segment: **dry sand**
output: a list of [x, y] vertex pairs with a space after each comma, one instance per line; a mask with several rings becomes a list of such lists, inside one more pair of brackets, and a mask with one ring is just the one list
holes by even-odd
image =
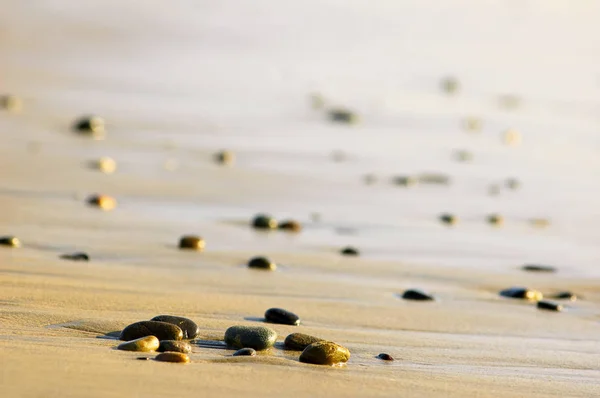
[[[33, 4], [8, 0], [0, 18], [0, 91], [24, 96], [25, 108], [21, 114], [0, 113], [0, 235], [16, 235], [24, 242], [21, 249], [0, 248], [0, 396], [5, 397], [237, 396], [591, 397], [600, 395], [600, 302], [596, 205], [600, 190], [592, 179], [600, 165], [593, 150], [598, 123], [590, 110], [600, 102], [586, 54], [567, 65], [550, 64], [553, 73], [565, 72], [571, 79], [549, 92], [536, 76], [535, 55], [554, 53], [544, 46], [527, 47], [551, 32], [566, 39], [556, 49], [576, 52], [595, 38], [597, 7], [557, 2], [530, 2], [522, 9], [504, 2], [453, 1], [430, 25], [432, 32], [406, 22], [427, 21], [436, 2], [382, 2], [379, 8], [355, 1], [341, 7], [332, 1], [289, 4], [261, 1], [243, 5], [236, 2], [84, 2], [52, 1]], [[274, 348], [253, 358], [231, 357], [233, 351], [195, 346], [188, 366], [135, 360], [140, 354], [114, 350], [118, 342], [104, 334], [162, 313], [186, 316], [200, 324], [202, 340], [222, 339], [226, 328], [235, 324], [260, 324], [265, 309], [283, 307], [301, 315], [302, 326], [271, 325], [282, 339], [292, 331], [311, 334], [346, 345], [353, 355], [345, 367], [323, 367], [298, 363], [298, 354]], [[461, 69], [459, 60], [480, 42], [466, 27], [457, 27], [456, 38], [446, 38], [455, 55], [444, 56], [445, 21], [463, 16], [470, 21], [519, 22], [518, 32], [533, 32], [512, 50], [505, 48], [510, 39], [477, 24], [485, 52]], [[330, 126], [308, 107], [308, 94], [314, 89], [328, 91], [366, 115], [363, 125], [352, 129]], [[531, 303], [500, 298], [497, 291], [515, 285], [531, 286], [548, 294], [569, 289], [584, 297], [560, 313], [541, 312]], [[248, 220], [258, 211], [270, 211], [279, 218], [294, 217], [306, 224], [302, 234], [259, 233], [248, 228]], [[392, 174], [442, 170], [454, 178], [451, 187], [397, 188], [386, 181]], [[107, 117], [108, 133], [105, 141], [91, 141], [68, 130], [74, 118], [91, 111]], [[469, 77], [464, 95], [450, 99], [437, 92], [437, 79], [453, 68]], [[487, 85], [481, 81], [512, 63], [495, 54], [494, 46], [508, 56], [534, 51], [513, 81], [504, 76]], [[496, 108], [492, 91], [523, 89], [529, 105], [510, 114]], [[479, 112], [487, 123], [483, 134], [472, 136], [457, 128], [465, 112]], [[500, 143], [499, 132], [513, 124], [525, 127], [523, 147], [509, 150]], [[523, 190], [489, 197], [485, 187], [512, 175], [523, 180]], [[176, 246], [179, 236], [195, 232], [207, 240], [205, 253], [180, 252]], [[243, 267], [249, 257], [266, 254], [281, 265], [276, 272], [256, 272]], [[84, 205], [91, 193], [112, 194], [119, 205], [108, 213]], [[398, 297], [406, 288], [421, 288], [436, 295], [435, 303], [406, 302]], [[236, 167], [223, 168], [212, 163], [211, 153], [225, 147], [238, 153]], [[101, 155], [116, 158], [119, 169], [107, 176], [86, 166]], [[525, 262], [551, 263], [560, 269], [557, 274], [531, 274], [518, 269]], [[390, 51], [395, 35], [414, 34], [416, 45], [400, 39], [397, 51], [408, 59], [404, 69]], [[455, 164], [450, 157], [456, 148], [467, 148], [476, 155], [473, 164]], [[438, 225], [437, 214], [456, 211], [462, 222], [452, 229]], [[506, 226], [495, 230], [483, 222], [489, 211], [506, 214]], [[62, 261], [58, 256], [75, 250], [90, 253], [90, 263]], [[337, 254], [338, 248], [350, 244], [360, 247], [365, 256], [350, 259]], [[553, 222], [547, 230], [528, 227], [527, 217], [549, 217]], [[358, 62], [343, 36], [374, 60]], [[373, 186], [361, 184], [362, 175], [374, 171], [384, 179]], [[337, 148], [351, 154], [348, 161], [334, 163], [328, 155]], [[390, 364], [375, 358], [382, 351], [397, 358]], [[440, 56], [440, 65], [431, 66], [429, 51]], [[309, 221], [313, 211], [322, 214], [322, 221]], [[335, 19], [339, 32], [329, 29], [329, 18]], [[304, 37], [306, 19], [314, 23]], [[571, 142], [560, 133], [569, 128]]]

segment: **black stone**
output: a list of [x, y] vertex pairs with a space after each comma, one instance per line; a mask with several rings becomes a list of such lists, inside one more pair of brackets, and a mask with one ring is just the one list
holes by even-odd
[[524, 271], [537, 272], [542, 272], [551, 273], [556, 272], [556, 268], [555, 268], [551, 266], [532, 264], [527, 264], [521, 267]]
[[142, 337], [151, 336], [151, 335], [156, 337], [160, 340], [181, 340], [183, 337], [183, 331], [177, 326], [170, 323], [155, 321], [140, 321], [142, 322], [137, 322], [126, 327], [121, 333], [119, 339], [126, 341], [134, 340]]
[[545, 310], [558, 312], [562, 311], [563, 307], [562, 305], [547, 301], [542, 300], [537, 302], [537, 308], [540, 309]]
[[256, 350], [264, 350], [273, 346], [277, 338], [277, 333], [273, 330], [269, 328], [261, 326], [232, 326], [225, 331], [224, 340], [227, 345], [236, 348], [252, 348]]
[[270, 216], [265, 214], [257, 214], [252, 221], [252, 226], [256, 229], [273, 229], [277, 228], [278, 225], [277, 220]]
[[2, 246], [19, 247], [20, 243], [19, 239], [13, 236], [2, 236], [4, 237], [0, 237], [0, 245]]
[[248, 263], [248, 267], [250, 268], [266, 270], [275, 270], [276, 268], [276, 264], [272, 262], [268, 259], [264, 257], [253, 257]]
[[150, 360], [150, 357], [137, 357], [136, 360], [140, 360], [145, 361]]
[[155, 321], [164, 322], [178, 326], [183, 332], [183, 339], [192, 339], [196, 337], [199, 333], [199, 328], [197, 324], [193, 321], [187, 318], [178, 316], [166, 315], [159, 315], [151, 319], [151, 321]]
[[293, 350], [302, 351], [308, 346], [315, 342], [324, 341], [323, 339], [305, 334], [301, 333], [293, 333], [288, 335], [284, 341], [284, 347], [289, 350]]
[[345, 247], [339, 252], [343, 255], [350, 256], [359, 256], [359, 250], [353, 247]]
[[381, 353], [376, 357], [382, 360], [388, 361], [392, 361], [395, 359], [389, 354], [385, 353]]
[[396, 185], [404, 186], [406, 187], [416, 185], [418, 181], [417, 178], [410, 176], [397, 176], [393, 177], [392, 182]]
[[422, 291], [413, 289], [408, 289], [410, 290], [406, 290], [402, 295], [402, 298], [406, 300], [425, 301], [433, 301], [434, 297], [423, 292]]
[[555, 294], [551, 296], [551, 298], [565, 300], [576, 301], [578, 297], [576, 294], [568, 291], [563, 291], [565, 292], [560, 292]]
[[513, 287], [500, 291], [500, 296], [517, 299], [526, 299], [533, 300], [541, 298], [541, 293], [533, 290], [522, 287]]
[[175, 340], [164, 340], [160, 342], [159, 349], [156, 351], [161, 352], [178, 352], [187, 354], [191, 353], [192, 349], [191, 345], [187, 341]]
[[231, 355], [235, 356], [256, 356], [256, 350], [252, 348], [243, 348], [236, 351]]
[[73, 130], [83, 133], [92, 133], [96, 131], [100, 128], [100, 124], [103, 124], [102, 120], [94, 116], [85, 116], [76, 120], [73, 125]]
[[265, 313], [265, 320], [268, 322], [278, 324], [293, 325], [295, 326], [300, 324], [300, 318], [295, 314], [286, 310], [279, 308], [269, 308]]
[[457, 220], [458, 221], [457, 217], [451, 214], [445, 213], [439, 216], [440, 221], [445, 224], [452, 225], [456, 224]]
[[89, 261], [89, 257], [86, 253], [80, 252], [75, 252], [77, 253], [65, 254], [60, 256], [61, 259], [76, 261]]
[[358, 122], [358, 115], [351, 111], [346, 109], [333, 109], [328, 112], [328, 116], [331, 121], [350, 124]]

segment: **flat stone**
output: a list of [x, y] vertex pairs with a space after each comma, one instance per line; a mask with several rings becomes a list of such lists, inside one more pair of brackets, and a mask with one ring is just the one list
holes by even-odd
[[354, 124], [359, 122], [359, 116], [354, 112], [348, 109], [340, 108], [330, 109], [327, 113], [329, 120], [333, 122], [349, 124]]
[[465, 150], [456, 150], [454, 154], [455, 159], [460, 162], [470, 162], [474, 159], [474, 155], [470, 152]]
[[189, 363], [190, 359], [188, 355], [183, 353], [177, 352], [164, 352], [160, 354], [158, 354], [155, 358], [155, 360], [164, 362], [179, 363]]
[[13, 236], [2, 236], [4, 237], [0, 237], [0, 246], [4, 246], [13, 247], [17, 248], [21, 246], [21, 243], [19, 239]]
[[277, 229], [278, 225], [277, 220], [270, 216], [266, 214], [257, 214], [253, 219], [251, 224], [253, 228], [258, 229], [270, 230], [271, 229]]
[[302, 225], [298, 222], [294, 220], [285, 220], [281, 222], [280, 222], [278, 226], [279, 229], [291, 232], [300, 232], [302, 229]]
[[19, 97], [12, 95], [4, 95], [0, 97], [0, 108], [1, 108], [10, 112], [18, 112], [22, 110], [23, 106], [23, 102]]
[[392, 178], [392, 183], [396, 185], [407, 187], [413, 186], [417, 184], [418, 183], [418, 179], [412, 176], [396, 176]]
[[502, 290], [499, 294], [504, 297], [519, 299], [535, 300], [536, 301], [542, 300], [543, 296], [541, 292], [521, 287], [512, 287], [507, 289]]
[[243, 348], [239, 350], [238, 350], [231, 355], [235, 356], [256, 356], [256, 350], [255, 350], [252, 348]]
[[168, 315], [159, 315], [151, 319], [151, 321], [155, 321], [164, 322], [178, 326], [183, 332], [183, 339], [193, 339], [198, 335], [200, 331], [198, 325], [193, 321], [187, 318], [178, 316]]
[[414, 289], [411, 289], [407, 290], [402, 294], [402, 298], [406, 300], [425, 301], [433, 301], [434, 297], [419, 290]]
[[62, 259], [74, 261], [89, 261], [89, 257], [90, 256], [85, 253], [81, 252], [77, 252], [69, 254], [64, 254], [59, 257]]
[[76, 120], [73, 125], [73, 130], [80, 134], [92, 136], [94, 138], [99, 139], [104, 138], [105, 134], [105, 120], [97, 116], [85, 116]]
[[487, 222], [492, 225], [496, 226], [500, 226], [504, 224], [504, 217], [498, 214], [491, 214], [487, 216]]
[[378, 358], [385, 361], [394, 361], [394, 358], [389, 354], [385, 353], [381, 353], [376, 357]]
[[521, 184], [518, 179], [513, 178], [509, 178], [505, 180], [505, 183], [506, 187], [512, 190], [516, 190], [520, 188]]
[[448, 213], [444, 213], [439, 216], [440, 223], [441, 222], [448, 225], [454, 225], [458, 223], [458, 217]]
[[171, 323], [155, 321], [142, 321], [131, 324], [124, 328], [120, 335], [120, 340], [124, 340], [127, 341], [136, 339], [147, 336], [155, 336], [160, 340], [181, 340], [183, 337], [183, 332], [181, 328]]
[[188, 354], [192, 352], [192, 348], [191, 344], [186, 341], [176, 340], [161, 340], [157, 351], [162, 352], [178, 352]]
[[449, 176], [445, 174], [437, 173], [423, 173], [417, 176], [418, 182], [422, 184], [445, 185], [449, 185], [451, 180]]
[[345, 247], [339, 252], [343, 255], [348, 256], [359, 256], [360, 254], [359, 250], [353, 247]]
[[146, 336], [140, 338], [122, 343], [116, 347], [120, 350], [145, 352], [156, 351], [159, 347], [159, 341], [157, 337], [153, 336]]
[[350, 357], [350, 353], [348, 349], [335, 343], [326, 341], [319, 341], [321, 342], [316, 342], [306, 347], [299, 357], [300, 362], [322, 365], [332, 365], [347, 362]]
[[203, 251], [205, 247], [205, 241], [201, 237], [194, 235], [185, 235], [180, 238], [179, 243], [179, 248], [182, 249], [201, 251]]
[[534, 264], [527, 264], [522, 266], [522, 270], [532, 272], [539, 272], [552, 273], [556, 272], [556, 268], [550, 266]]
[[549, 301], [543, 300], [537, 302], [537, 307], [538, 309], [552, 311], [559, 312], [563, 310], [563, 306]]
[[295, 314], [291, 312], [284, 309], [278, 308], [269, 308], [265, 313], [265, 320], [268, 322], [278, 324], [292, 325], [296, 326], [300, 324], [300, 318]]
[[101, 209], [106, 211], [114, 209], [116, 206], [116, 200], [110, 196], [104, 195], [95, 194], [88, 197], [86, 201], [88, 205], [97, 207]]
[[252, 348], [256, 350], [264, 350], [273, 346], [277, 338], [277, 333], [273, 330], [269, 328], [261, 326], [232, 326], [226, 330], [224, 338], [225, 343], [230, 346], [236, 348]]
[[551, 298], [565, 300], [576, 301], [578, 297], [575, 293], [567, 291], [563, 291], [550, 296]]
[[263, 270], [272, 270], [270, 271], [276, 270], [277, 266], [275, 263], [264, 257], [253, 257], [248, 263], [248, 267], [251, 268]]
[[308, 346], [316, 342], [325, 341], [323, 339], [305, 334], [301, 333], [292, 333], [286, 337], [284, 343], [284, 347], [289, 350], [295, 350], [300, 351], [304, 350]]

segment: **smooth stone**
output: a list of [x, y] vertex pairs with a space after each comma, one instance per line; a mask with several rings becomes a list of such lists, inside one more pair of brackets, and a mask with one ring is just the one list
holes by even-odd
[[479, 132], [481, 131], [483, 126], [483, 122], [480, 118], [474, 117], [468, 117], [463, 120], [462, 125], [464, 129], [465, 130], [471, 132]]
[[371, 185], [377, 182], [377, 176], [373, 174], [367, 174], [363, 176], [363, 180], [365, 184], [370, 185]]
[[302, 229], [302, 225], [298, 222], [294, 220], [285, 220], [281, 222], [280, 222], [278, 226], [279, 229], [282, 230], [293, 232], [300, 232]]
[[527, 264], [523, 266], [522, 265], [522, 270], [527, 271], [534, 272], [538, 272], [553, 273], [557, 271], [555, 267], [543, 265], [531, 264]]
[[454, 225], [458, 223], [458, 217], [455, 216], [451, 214], [445, 213], [439, 216], [439, 220], [443, 223], [449, 225]]
[[61, 255], [60, 258], [62, 259], [76, 261], [89, 261], [89, 257], [90, 256], [85, 253], [81, 252], [75, 252], [77, 253], [65, 254]]
[[449, 176], [444, 174], [430, 173], [424, 173], [417, 176], [418, 183], [425, 184], [448, 185], [449, 185], [451, 180]]
[[76, 120], [73, 125], [73, 129], [80, 134], [84, 134], [92, 136], [96, 138], [100, 138], [104, 137], [105, 131], [105, 120], [97, 116], [85, 116]]
[[504, 224], [504, 220], [503, 216], [496, 214], [492, 214], [487, 217], [488, 224], [489, 223], [495, 226], [500, 226]]
[[537, 308], [543, 310], [553, 311], [558, 312], [562, 311], [563, 307], [562, 305], [547, 301], [542, 300], [537, 302]]
[[151, 358], [149, 357], [137, 357], [136, 360], [145, 361], [147, 361]]
[[164, 362], [179, 363], [189, 363], [190, 359], [188, 355], [183, 353], [177, 352], [164, 352], [160, 354], [158, 354], [155, 358], [155, 360]]
[[256, 350], [252, 348], [242, 348], [233, 353], [232, 356], [256, 356]]
[[0, 245], [2, 246], [6, 246], [13, 247], [17, 248], [21, 246], [21, 243], [19, 239], [13, 236], [2, 236], [4, 237], [0, 237]]
[[192, 339], [196, 337], [200, 332], [198, 325], [193, 321], [187, 318], [178, 316], [168, 315], [159, 315], [151, 319], [151, 321], [165, 322], [171, 324], [178, 326], [183, 332], [183, 339]]
[[408, 289], [410, 290], [406, 290], [402, 295], [402, 298], [406, 300], [425, 301], [433, 301], [434, 297], [423, 292], [422, 291], [413, 289]]
[[520, 188], [521, 184], [517, 179], [513, 178], [509, 178], [505, 180], [505, 183], [506, 187], [512, 190], [516, 190]]
[[345, 247], [339, 252], [343, 255], [348, 256], [359, 256], [359, 250], [353, 247]]
[[414, 177], [410, 176], [396, 176], [392, 178], [392, 183], [396, 185], [407, 187], [413, 186], [417, 184], [418, 183], [418, 179]]
[[251, 268], [263, 270], [274, 270], [278, 267], [275, 263], [264, 257], [253, 257], [248, 263], [248, 267]]
[[326, 341], [319, 341], [321, 342], [316, 342], [306, 347], [299, 357], [300, 362], [322, 365], [332, 365], [347, 362], [350, 357], [350, 353], [348, 349], [335, 343]]
[[381, 353], [376, 357], [378, 358], [385, 361], [394, 361], [394, 358], [389, 354], [385, 353]]
[[456, 160], [462, 162], [468, 162], [472, 161], [474, 157], [472, 153], [468, 151], [464, 150], [457, 150], [454, 155]]
[[442, 79], [440, 83], [441, 89], [444, 92], [448, 94], [455, 94], [458, 92], [460, 88], [460, 84], [457, 78], [449, 76]]
[[10, 112], [17, 112], [21, 111], [23, 107], [23, 103], [21, 99], [21, 98], [11, 95], [2, 95], [4, 96], [0, 96], [0, 106], [1, 108]]
[[267, 349], [273, 346], [277, 338], [277, 333], [273, 330], [269, 328], [261, 326], [232, 326], [226, 330], [224, 338], [225, 343], [230, 346], [236, 348], [252, 348], [259, 351]]
[[119, 350], [144, 352], [155, 351], [159, 348], [159, 341], [157, 337], [151, 335], [151, 336], [142, 337], [137, 339], [125, 342], [117, 346]]
[[544, 228], [549, 226], [550, 224], [550, 220], [545, 218], [531, 218], [533, 219], [529, 219], [530, 224], [534, 227], [540, 228]]
[[138, 338], [152, 335], [155, 336], [160, 340], [181, 340], [183, 337], [183, 332], [181, 328], [176, 325], [167, 322], [151, 321], [140, 321], [127, 326], [122, 331], [120, 335], [120, 340], [124, 340], [126, 341], [133, 340]]
[[521, 287], [512, 287], [501, 291], [499, 294], [504, 297], [519, 299], [535, 300], [536, 301], [542, 300], [543, 296], [541, 292]]
[[157, 351], [162, 352], [178, 352], [188, 354], [192, 352], [192, 346], [187, 341], [167, 340], [160, 341]]
[[201, 237], [194, 235], [185, 235], [180, 238], [179, 243], [179, 249], [186, 249], [199, 251], [203, 251], [205, 247], [205, 241]]
[[115, 160], [109, 157], [103, 157], [97, 160], [89, 162], [90, 167], [101, 171], [106, 174], [111, 174], [115, 172], [117, 168], [117, 164]]
[[328, 119], [333, 122], [349, 124], [354, 124], [359, 122], [359, 118], [357, 114], [350, 110], [342, 108], [337, 108], [331, 109], [327, 112]]
[[568, 291], [563, 291], [550, 296], [551, 298], [565, 300], [576, 301], [578, 297], [576, 294]]
[[235, 162], [235, 156], [233, 152], [225, 150], [215, 153], [214, 158], [215, 162], [219, 164], [229, 166], [234, 164]]
[[99, 195], [95, 194], [88, 197], [86, 201], [90, 206], [95, 206], [107, 211], [116, 208], [116, 200], [110, 196], [104, 195]]
[[308, 346], [316, 342], [325, 341], [325, 340], [320, 338], [301, 333], [292, 333], [285, 338], [284, 344], [285, 348], [289, 350], [293, 350], [302, 351]]
[[270, 216], [265, 214], [258, 214], [253, 218], [252, 222], [252, 226], [256, 229], [277, 229], [278, 225], [278, 224], [277, 220]]
[[295, 314], [291, 312], [284, 309], [278, 308], [269, 308], [265, 313], [265, 320], [268, 322], [278, 324], [292, 325], [296, 326], [300, 324], [300, 318]]

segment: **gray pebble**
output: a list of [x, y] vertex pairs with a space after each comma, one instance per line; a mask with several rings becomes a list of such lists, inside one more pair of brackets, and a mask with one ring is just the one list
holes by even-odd
[[261, 326], [232, 326], [226, 330], [224, 340], [226, 344], [234, 348], [252, 348], [256, 350], [264, 350], [273, 346], [277, 338], [277, 333], [273, 330], [269, 328]]
[[255, 350], [252, 348], [243, 348], [238, 350], [231, 355], [236, 356], [256, 356], [256, 350]]

